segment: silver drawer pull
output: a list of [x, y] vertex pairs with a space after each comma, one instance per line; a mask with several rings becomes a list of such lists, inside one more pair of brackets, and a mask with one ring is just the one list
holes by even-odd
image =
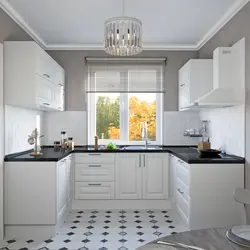
[[63, 84], [58, 84], [58, 85], [63, 87]]
[[90, 153], [87, 155], [92, 156], [99, 156], [103, 154], [99, 153]]
[[179, 160], [178, 161], [178, 162], [183, 163], [185, 163], [183, 161]]
[[43, 105], [50, 106], [50, 104], [48, 103], [42, 103], [45, 104]]
[[42, 74], [46, 77], [49, 78], [51, 77], [47, 74]]
[[185, 193], [179, 188], [178, 190], [177, 188], [178, 191], [181, 195]]
[[98, 168], [102, 166], [100, 165], [88, 165], [88, 167], [98, 167]]
[[92, 186], [101, 186], [103, 184], [99, 183], [90, 183], [87, 185]]

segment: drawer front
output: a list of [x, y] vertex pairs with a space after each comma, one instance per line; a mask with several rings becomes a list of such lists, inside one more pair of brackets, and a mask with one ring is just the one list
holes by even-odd
[[189, 165], [182, 161], [178, 159], [177, 164], [177, 171], [176, 175], [178, 179], [179, 178], [188, 188], [189, 186]]
[[176, 190], [176, 204], [177, 208], [179, 211], [181, 216], [187, 221], [188, 221], [189, 217], [189, 203], [184, 199], [182, 194], [180, 194], [180, 192]]
[[76, 153], [75, 156], [75, 162], [78, 163], [85, 163], [89, 164], [96, 163], [102, 163], [100, 164], [107, 163], [114, 163], [114, 154], [110, 153]]
[[175, 186], [176, 192], [177, 192], [185, 199], [188, 204], [189, 202], [189, 189], [184, 183], [183, 185], [183, 181], [182, 183], [178, 177], [176, 180], [176, 188]]
[[92, 199], [90, 200], [97, 199], [114, 199], [114, 183], [112, 182], [76, 182], [75, 185], [75, 198], [76, 200], [87, 199]]
[[104, 164], [91, 163], [87, 164], [76, 164], [75, 167], [75, 181], [88, 181], [86, 182], [93, 181], [108, 181], [113, 182], [114, 180], [114, 164]]

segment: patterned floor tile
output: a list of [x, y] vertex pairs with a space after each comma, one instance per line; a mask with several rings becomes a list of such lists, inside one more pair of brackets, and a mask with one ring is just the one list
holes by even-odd
[[149, 242], [163, 236], [186, 231], [186, 227], [174, 211], [162, 210], [131, 210], [75, 210], [69, 211], [65, 218], [64, 223], [58, 228], [56, 236], [51, 239], [44, 239], [40, 241], [37, 241], [31, 238], [19, 240], [20, 239], [9, 239], [3, 242], [1, 247], [8, 247], [9, 250], [29, 249], [30, 250], [44, 248], [43, 250], [97, 250], [114, 250], [118, 249], [123, 250], [132, 250]]

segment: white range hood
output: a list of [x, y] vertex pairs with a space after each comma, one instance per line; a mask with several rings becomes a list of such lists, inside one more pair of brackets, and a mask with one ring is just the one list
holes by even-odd
[[241, 105], [245, 103], [245, 40], [244, 38], [231, 47], [220, 47], [215, 50], [213, 54], [213, 89], [209, 92], [195, 101], [189, 108], [204, 108], [225, 107]]

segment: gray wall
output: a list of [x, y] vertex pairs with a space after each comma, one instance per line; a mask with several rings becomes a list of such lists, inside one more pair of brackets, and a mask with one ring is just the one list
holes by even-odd
[[[250, 27], [249, 29], [250, 21], [250, 2], [242, 9], [207, 43], [200, 49], [199, 54], [199, 58], [212, 58], [212, 53], [215, 48], [219, 46], [229, 46], [236, 42], [245, 36], [246, 39], [246, 126], [245, 124], [246, 130], [246, 140], [245, 138], [246, 144], [245, 150], [246, 160], [246, 188], [250, 189]], [[247, 208], [248, 216], [249, 221], [250, 219], [250, 207]]]
[[[103, 51], [48, 51], [56, 61], [64, 67], [66, 71], [66, 109], [72, 111], [77, 111], [86, 110], [86, 105], [84, 91], [84, 80], [86, 76], [84, 71], [85, 63], [85, 57], [107, 57], [107, 54]], [[138, 57], [167, 57], [167, 63], [165, 79], [165, 87], [166, 91], [164, 101], [164, 111], [174, 111], [178, 110], [178, 70], [191, 58], [197, 58], [199, 52], [193, 51], [145, 51], [138, 55]]]
[[23, 31], [21, 27], [17, 24], [0, 8], [0, 43], [2, 43], [7, 40], [12, 41], [10, 40], [17, 41], [28, 41], [33, 39], [24, 31]]

